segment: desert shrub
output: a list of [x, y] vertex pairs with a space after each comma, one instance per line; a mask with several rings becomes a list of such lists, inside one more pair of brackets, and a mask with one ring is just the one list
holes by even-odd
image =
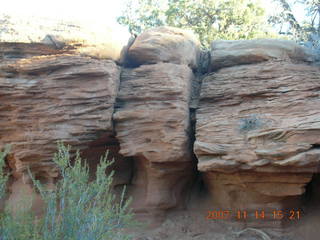
[[49, 240], [121, 240], [130, 239], [130, 236], [123, 233], [124, 228], [132, 224], [132, 215], [128, 207], [129, 201], [124, 198], [124, 190], [122, 193], [120, 201], [117, 201], [111, 187], [113, 176], [113, 172], [106, 174], [106, 170], [113, 162], [107, 160], [107, 154], [101, 158], [100, 163], [97, 168], [95, 180], [89, 181], [89, 170], [87, 165], [80, 157], [78, 152], [73, 165], [71, 162], [70, 147], [59, 143], [58, 150], [53, 159], [60, 171], [61, 175], [61, 179], [57, 182], [56, 187], [50, 189], [46, 187], [32, 177], [33, 183], [46, 204], [45, 214], [39, 218], [32, 215], [31, 211], [27, 209], [13, 215], [6, 211], [2, 218], [0, 226], [1, 235], [0, 240], [22, 240], [26, 239]]
[[40, 228], [40, 224], [36, 224], [36, 218], [32, 212], [30, 208], [24, 208], [12, 215], [7, 209], [2, 216], [1, 220], [0, 233], [0, 240], [20, 240], [24, 239], [33, 240], [42, 240]]
[[[31, 204], [30, 207], [25, 208], [21, 208], [19, 212], [12, 215], [9, 209], [5, 209], [2, 213], [0, 208], [0, 240], [18, 240], [27, 239], [34, 240], [41, 239], [39, 235], [40, 232], [38, 228], [39, 226], [38, 224], [34, 224], [35, 218], [33, 214], [30, 210], [31, 208]], [[5, 156], [9, 153], [10, 149], [10, 145], [6, 145], [3, 151], [0, 151], [0, 203], [3, 203], [5, 199], [6, 188], [8, 179], [8, 174], [6, 174], [4, 170], [5, 162]]]
[[4, 200], [5, 195], [6, 185], [8, 178], [8, 176], [4, 173], [5, 159], [5, 158], [8, 153], [10, 149], [10, 147], [8, 146], [6, 146], [3, 151], [0, 151], [0, 201], [3, 200]]

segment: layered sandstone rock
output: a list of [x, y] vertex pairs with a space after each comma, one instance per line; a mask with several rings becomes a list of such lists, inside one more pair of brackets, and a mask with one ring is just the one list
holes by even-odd
[[[115, 141], [113, 129], [112, 116], [120, 78], [120, 69], [112, 60], [95, 59], [72, 53], [68, 53], [66, 49], [58, 50], [42, 44], [27, 44], [1, 43], [0, 84], [0, 148], [7, 144], [11, 144], [11, 152], [7, 159], [13, 175], [19, 184], [23, 178], [23, 183], [28, 184], [29, 179], [26, 171], [29, 167], [34, 175], [45, 182], [52, 182], [58, 175], [53, 163], [52, 158], [57, 146], [56, 142], [61, 140], [77, 149], [83, 150], [89, 148], [86, 153], [90, 160], [99, 159], [102, 152], [96, 150], [102, 147], [105, 152], [107, 145]], [[28, 186], [16, 187], [14, 183], [11, 187], [13, 197], [15, 189], [28, 189]], [[115, 149], [113, 157], [119, 149]]]
[[192, 33], [188, 31], [177, 28], [171, 27], [158, 27], [146, 31], [137, 37], [130, 48], [128, 49], [128, 53], [127, 57], [133, 66], [138, 66], [144, 64], [152, 64], [162, 62], [167, 62], [186, 65], [190, 66], [193, 69], [197, 68], [198, 63], [200, 55], [200, 49], [199, 51], [200, 44], [196, 37]]
[[126, 156], [133, 156], [140, 155], [145, 158], [149, 159], [153, 162], [161, 162], [184, 161], [190, 156], [188, 135], [189, 123], [189, 114], [188, 103], [190, 98], [191, 82], [193, 78], [193, 73], [187, 66], [168, 63], [160, 63], [153, 65], [144, 65], [138, 68], [132, 69], [123, 69], [121, 76], [121, 81], [120, 90], [117, 99], [117, 110], [114, 116], [116, 127], [117, 137], [120, 141], [121, 147], [120, 153]]
[[203, 171], [218, 170], [225, 171], [244, 170], [275, 169], [289, 171], [305, 171], [314, 172], [320, 160], [318, 146], [320, 142], [318, 136], [320, 128], [318, 102], [319, 104], [319, 68], [302, 64], [295, 64], [284, 62], [269, 62], [267, 63], [226, 68], [206, 77], [203, 82], [199, 109], [197, 113], [197, 128], [195, 150], [199, 160], [199, 170]]
[[190, 97], [190, 88], [193, 77], [193, 73], [187, 66], [168, 63], [161, 63], [153, 65], [143, 65], [135, 69], [124, 69], [121, 75], [121, 82], [119, 94], [117, 98], [117, 108], [114, 116], [116, 133], [119, 140], [121, 148], [120, 153], [126, 156], [134, 156], [136, 165], [136, 177], [133, 183], [140, 192], [139, 194], [143, 201], [138, 203], [139, 207], [162, 208], [167, 208], [172, 207], [178, 204], [174, 192], [181, 188], [177, 185], [185, 186], [184, 182], [188, 182], [192, 174], [192, 157], [191, 144], [189, 140], [190, 122], [188, 105]]
[[[320, 71], [319, 67], [307, 65], [308, 55], [303, 55], [302, 48], [298, 46], [291, 46], [289, 41], [286, 48], [284, 42], [280, 41], [272, 46], [263, 48], [256, 52], [252, 50], [255, 46], [248, 46], [238, 51], [237, 46], [243, 46], [243, 42], [232, 41], [224, 46], [235, 46], [224, 53], [225, 61], [218, 61], [216, 67], [223, 68], [205, 77], [203, 81], [199, 106], [197, 113], [196, 140], [194, 150], [199, 161], [198, 169], [204, 173], [205, 179], [210, 188], [215, 202], [223, 208], [242, 209], [264, 208], [283, 209], [292, 208], [291, 203], [295, 202], [297, 208], [300, 196], [304, 193], [306, 184], [311, 181], [312, 173], [319, 171], [320, 155], [319, 141], [320, 125], [320, 76]], [[218, 58], [222, 51], [213, 49], [213, 58]], [[271, 56], [264, 59], [264, 63], [260, 62], [261, 53]], [[244, 54], [248, 56], [245, 60], [239, 57]], [[283, 53], [284, 58], [277, 57], [278, 53]], [[288, 49], [301, 49], [298, 51], [290, 51]], [[248, 65], [232, 66], [244, 63]]]
[[210, 66], [211, 70], [217, 70], [221, 68], [228, 67], [245, 64], [252, 64], [260, 62], [264, 62], [270, 60], [284, 60], [297, 61], [312, 62], [314, 58], [310, 51], [303, 47], [298, 45], [293, 41], [284, 40], [276, 39], [261, 39], [257, 40], [219, 40], [211, 42], [211, 62]]
[[[195, 168], [193, 149], [198, 159], [198, 170], [202, 172], [204, 181], [212, 195], [212, 206], [225, 210], [245, 210], [254, 215], [254, 211], [263, 209], [269, 213], [280, 210], [289, 211], [299, 207], [300, 198], [315, 172], [319, 172], [320, 156], [320, 97], [320, 68], [312, 65], [313, 57], [303, 48], [289, 41], [280, 40], [216, 41], [212, 44], [211, 59], [208, 54], [200, 54], [198, 41], [186, 31], [168, 27], [162, 27], [149, 30], [131, 41], [123, 53], [125, 67], [119, 67], [113, 60], [109, 60], [96, 49], [90, 54], [79, 51], [78, 45], [51, 36], [46, 38], [43, 43], [0, 43], [0, 149], [7, 143], [13, 146], [7, 161], [15, 179], [10, 186], [12, 193], [7, 201], [15, 205], [22, 194], [33, 194], [26, 171], [29, 167], [36, 177], [51, 185], [58, 174], [51, 159], [56, 149], [56, 141], [61, 140], [81, 150], [93, 173], [101, 155], [108, 149], [117, 162], [113, 167], [116, 172], [114, 185], [119, 186], [130, 183], [129, 191], [134, 197], [133, 207], [139, 212], [148, 212], [160, 211], [180, 206], [185, 200], [184, 196], [194, 178]], [[194, 136], [190, 109], [196, 110], [196, 140], [192, 149]], [[207, 64], [211, 72], [203, 78], [200, 100], [196, 98], [200, 89], [198, 74], [207, 72]]]
[[121, 154], [134, 157], [135, 167], [135, 176], [132, 183], [136, 190], [132, 193], [136, 196], [135, 206], [141, 210], [156, 209], [168, 209], [178, 205], [187, 185], [192, 179], [194, 168], [192, 160], [192, 150], [190, 138], [191, 129], [189, 108], [192, 84], [195, 78], [191, 68], [197, 65], [198, 42], [191, 41], [194, 37], [187, 36], [185, 32], [179, 29], [162, 27], [150, 30], [138, 37], [128, 50], [127, 59], [131, 66], [141, 66], [131, 69], [123, 69], [121, 75], [121, 81], [119, 93], [117, 97], [117, 107], [114, 116], [116, 133], [120, 142]]

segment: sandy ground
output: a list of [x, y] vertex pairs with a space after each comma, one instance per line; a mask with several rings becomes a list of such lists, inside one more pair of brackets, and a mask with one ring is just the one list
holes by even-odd
[[261, 228], [257, 222], [255, 227], [249, 226], [245, 223], [237, 221], [211, 220], [206, 219], [207, 213], [210, 208], [210, 198], [207, 194], [199, 195], [190, 200], [188, 207], [182, 210], [169, 212], [166, 216], [164, 221], [159, 223], [158, 219], [152, 220], [146, 216], [144, 223], [144, 227], [134, 231], [136, 235], [135, 240], [320, 240], [320, 201], [316, 200], [306, 203], [302, 207], [302, 212], [300, 220], [292, 221], [283, 228]]
[[270, 229], [266, 229], [257, 227], [253, 228], [248, 228], [242, 224], [230, 223], [218, 221], [206, 220], [203, 214], [189, 210], [169, 213], [165, 221], [160, 226], [151, 228], [145, 227], [142, 232], [140, 231], [135, 239], [136, 240], [216, 240], [267, 240], [320, 240], [320, 211], [314, 212], [305, 216], [298, 222], [293, 223], [289, 226], [282, 230]]

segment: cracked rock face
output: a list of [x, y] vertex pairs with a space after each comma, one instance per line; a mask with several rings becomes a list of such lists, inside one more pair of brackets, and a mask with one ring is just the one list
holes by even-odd
[[114, 119], [115, 123], [116, 136], [120, 143], [120, 153], [127, 157], [134, 157], [134, 176], [132, 181], [134, 201], [133, 206], [137, 212], [144, 212], [161, 211], [182, 205], [187, 188], [192, 183], [195, 170], [192, 151], [190, 116], [189, 108], [194, 94], [192, 87], [196, 82], [192, 69], [197, 69], [200, 53], [198, 40], [187, 31], [170, 27], [159, 27], [147, 31], [136, 38], [129, 48], [126, 54], [127, 65], [135, 68], [123, 68], [121, 74], [121, 80]]
[[[213, 200], [220, 206], [242, 209], [267, 206], [282, 209], [293, 207], [288, 203], [295, 202], [298, 207], [299, 198], [304, 193], [306, 184], [311, 181], [312, 173], [319, 171], [320, 155], [319, 143], [320, 123], [320, 71], [319, 67], [307, 65], [301, 47], [290, 45], [290, 41], [285, 47], [283, 41], [277, 41], [269, 47], [270, 42], [264, 46], [264, 42], [257, 41], [252, 46], [249, 41], [225, 41], [212, 50], [213, 61], [220, 70], [206, 76], [203, 81], [199, 105], [197, 112], [196, 139], [194, 150], [198, 160], [198, 170], [204, 172], [205, 179], [213, 196]], [[260, 62], [262, 55], [266, 57]]]
[[[207, 64], [199, 63], [199, 42], [186, 31], [169, 27], [161, 27], [146, 31], [129, 44], [123, 54], [124, 67], [119, 67], [113, 60], [99, 59], [97, 54], [82, 54], [67, 46], [60, 49], [47, 44], [0, 43], [0, 148], [7, 144], [12, 144], [12, 150], [7, 160], [15, 181], [10, 185], [11, 194], [8, 201], [14, 204], [23, 191], [32, 194], [32, 190], [24, 178], [26, 169], [30, 167], [36, 177], [52, 185], [58, 175], [51, 160], [53, 154], [56, 150], [56, 141], [61, 140], [83, 151], [83, 156], [88, 159], [89, 165], [94, 171], [100, 157], [108, 147], [117, 163], [113, 168], [117, 171], [114, 186], [129, 184], [129, 192], [133, 197], [133, 206], [136, 212], [147, 213], [160, 212], [183, 205], [185, 196], [194, 180], [195, 170], [194, 152], [198, 159], [197, 170], [201, 171], [204, 182], [212, 195], [213, 207], [223, 210], [249, 210], [251, 214], [256, 210], [263, 208], [267, 210], [288, 210], [298, 208], [306, 186], [316, 172], [320, 172], [320, 68], [312, 65], [313, 57], [303, 48], [288, 40], [213, 41], [211, 54], [201, 54]], [[214, 70], [204, 76], [201, 88], [199, 74]], [[194, 132], [192, 122], [196, 122], [194, 145]]]
[[191, 146], [189, 138], [190, 129], [189, 106], [191, 82], [194, 77], [192, 71], [187, 66], [168, 63], [160, 63], [151, 65], [143, 65], [134, 69], [124, 69], [121, 75], [121, 81], [119, 93], [117, 99], [117, 107], [114, 116], [116, 133], [120, 143], [120, 153], [126, 156], [132, 156], [135, 160], [136, 177], [133, 183], [140, 193], [134, 195], [139, 195], [141, 199], [136, 205], [140, 205], [139, 208], [144, 207], [150, 208], [167, 209], [175, 206], [180, 202], [176, 200], [175, 195], [179, 196], [185, 187], [185, 183], [190, 182], [193, 170]]

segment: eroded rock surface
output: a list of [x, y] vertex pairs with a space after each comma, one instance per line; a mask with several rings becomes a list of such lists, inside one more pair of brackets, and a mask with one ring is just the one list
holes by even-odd
[[137, 37], [130, 48], [129, 48], [127, 57], [133, 66], [138, 66], [144, 64], [152, 64], [162, 62], [166, 62], [178, 64], [188, 65], [193, 69], [197, 68], [200, 55], [200, 51], [199, 50], [200, 44], [196, 37], [192, 33], [188, 31], [177, 28], [171, 27], [158, 27], [146, 31]]
[[[143, 201], [139, 203], [140, 207], [165, 208], [169, 208], [178, 204], [174, 192], [180, 188], [178, 185], [184, 186], [183, 182], [189, 182], [191, 177], [193, 168], [191, 161], [192, 157], [191, 144], [189, 138], [190, 130], [189, 107], [191, 84], [194, 76], [191, 70], [187, 66], [168, 63], [159, 63], [152, 65], [143, 65], [134, 69], [124, 69], [121, 75], [121, 82], [119, 94], [117, 98], [117, 108], [114, 116], [116, 133], [119, 140], [121, 149], [119, 152], [125, 156], [134, 156], [135, 158], [137, 179], [145, 179], [143, 180], [138, 180], [132, 184], [142, 182], [142, 186], [136, 187], [140, 191], [145, 190], [142, 196]], [[144, 174], [146, 177], [139, 176]]]
[[[320, 156], [320, 68], [312, 65], [313, 57], [303, 48], [289, 41], [278, 40], [226, 41], [213, 41], [211, 55], [206, 53], [200, 54], [198, 41], [187, 32], [172, 27], [162, 27], [149, 30], [131, 41], [123, 53], [120, 62], [126, 66], [120, 67], [113, 61], [99, 55], [99, 50], [86, 54], [67, 42], [46, 39], [45, 43], [0, 43], [0, 149], [7, 143], [12, 145], [12, 151], [7, 160], [15, 180], [10, 186], [11, 194], [8, 200], [14, 206], [21, 195], [34, 193], [25, 174], [28, 166], [37, 177], [50, 185], [58, 175], [51, 160], [53, 154], [56, 150], [56, 141], [61, 140], [83, 151], [83, 156], [87, 159], [93, 173], [100, 157], [108, 148], [118, 163], [112, 167], [116, 172], [114, 187], [129, 184], [129, 192], [134, 198], [133, 206], [136, 212], [145, 213], [160, 212], [183, 205], [196, 171], [193, 150], [198, 159], [197, 169], [202, 172], [204, 182], [212, 195], [212, 206], [224, 210], [246, 210], [251, 214], [260, 209], [271, 212], [275, 210], [290, 210], [298, 208], [306, 186], [311, 180], [314, 173], [319, 172]], [[193, 120], [191, 111], [196, 111], [196, 140], [193, 147]], [[215, 71], [204, 76], [199, 100], [200, 85], [199, 74]]]
[[[282, 40], [272, 48], [267, 45], [263, 48], [263, 40], [258, 52], [254, 51], [255, 45], [251, 46], [242, 42], [231, 41], [224, 46], [235, 46], [225, 50], [224, 57], [226, 61], [215, 62], [221, 69], [205, 77], [203, 81], [199, 106], [197, 113], [196, 140], [194, 150], [198, 159], [198, 169], [203, 172], [207, 183], [210, 187], [214, 201], [218, 202], [221, 207], [244, 209], [261, 208], [265, 205], [275, 209], [283, 209], [292, 207], [290, 203], [295, 202], [298, 208], [299, 197], [305, 192], [305, 187], [312, 177], [312, 173], [319, 171], [320, 155], [319, 143], [320, 123], [320, 71], [319, 67], [307, 65], [304, 53], [293, 49], [302, 49], [298, 46], [291, 46], [289, 41], [287, 47]], [[213, 49], [213, 60], [218, 58], [222, 51]], [[250, 65], [232, 66], [244, 63], [244, 59], [249, 60]], [[267, 56], [261, 63], [260, 59], [261, 53]], [[247, 46], [239, 50], [236, 46]], [[243, 59], [243, 54], [251, 56]], [[285, 57], [281, 59], [280, 55]]]
[[192, 92], [192, 87], [195, 77], [192, 68], [196, 68], [199, 55], [198, 41], [186, 31], [169, 27], [162, 27], [146, 31], [135, 40], [127, 52], [127, 61], [137, 68], [122, 69], [120, 89], [117, 98], [117, 107], [114, 115], [116, 135], [120, 143], [120, 154], [134, 157], [135, 175], [132, 183], [135, 190], [132, 195], [136, 196], [135, 208], [140, 211], [157, 210], [164, 210], [181, 205], [182, 199], [188, 185], [192, 182], [194, 171], [191, 136], [190, 115], [189, 110]]
[[284, 169], [289, 172], [291, 168], [296, 168], [296, 171], [316, 171], [320, 160], [319, 149], [315, 146], [319, 145], [319, 139], [320, 123], [319, 119], [320, 111], [318, 107], [319, 101], [319, 88], [320, 84], [319, 73], [319, 68], [300, 64], [295, 64], [284, 62], [269, 62], [266, 63], [225, 68], [205, 78], [203, 82], [199, 109], [197, 113], [197, 128], [195, 150], [199, 160], [199, 170], [204, 171], [216, 170], [227, 171], [257, 169]]
[[[20, 193], [15, 193], [15, 189], [29, 189], [30, 180], [26, 171], [29, 167], [36, 177], [47, 183], [52, 183], [58, 174], [52, 161], [53, 154], [56, 152], [57, 142], [61, 140], [77, 149], [84, 150], [90, 146], [94, 149], [91, 143], [100, 139], [103, 143], [105, 151], [108, 144], [114, 136], [112, 118], [115, 100], [118, 89], [120, 77], [120, 69], [112, 60], [95, 59], [72, 53], [68, 53], [66, 49], [58, 50], [42, 44], [0, 44], [2, 58], [0, 64], [0, 146], [11, 144], [11, 152], [7, 159], [13, 176], [18, 181], [10, 187], [12, 194], [10, 198]], [[101, 158], [95, 151], [91, 150], [90, 159]], [[15, 187], [18, 183], [19, 187]]]
[[190, 90], [193, 73], [187, 66], [167, 63], [161, 63], [153, 65], [144, 65], [138, 68], [132, 69], [124, 69], [121, 75], [121, 80], [120, 91], [117, 100], [118, 109], [114, 116], [116, 123], [117, 138], [120, 140], [121, 148], [120, 152], [124, 155], [129, 156], [133, 156], [140, 155], [154, 162], [185, 161], [190, 156], [188, 135], [189, 125], [189, 112], [188, 105], [190, 97]]
[[308, 62], [312, 62], [315, 56], [311, 53], [308, 49], [298, 45], [293, 41], [284, 40], [276, 39], [261, 39], [257, 40], [219, 40], [211, 42], [211, 62], [210, 66], [211, 70], [215, 71], [222, 68], [227, 67], [246, 64], [252, 64], [260, 62], [264, 62], [270, 60], [284, 60]]
[[[23, 16], [7, 14], [0, 15], [1, 29], [0, 41], [3, 43], [12, 43], [16, 51], [17, 43], [28, 43], [30, 51], [32, 45], [38, 48], [44, 48], [38, 43], [43, 43], [51, 48], [60, 50], [68, 48], [68, 52], [70, 53], [70, 49], [79, 54], [101, 59], [111, 59], [119, 62], [122, 49], [126, 44], [130, 34], [124, 31], [120, 32], [113, 26], [111, 27], [108, 23], [102, 22], [99, 24], [91, 23], [87, 21], [61, 21], [57, 19], [53, 19], [42, 17]], [[3, 49], [0, 49], [1, 54]]]

